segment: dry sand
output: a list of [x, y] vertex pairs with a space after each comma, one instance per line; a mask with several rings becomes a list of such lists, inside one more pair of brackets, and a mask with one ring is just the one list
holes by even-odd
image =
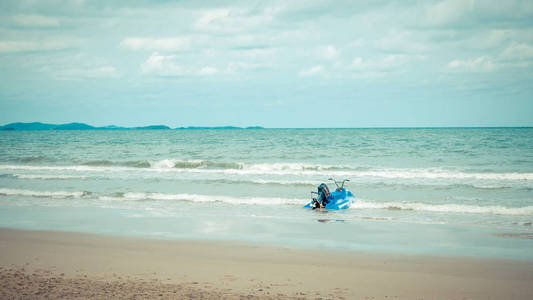
[[215, 242], [151, 240], [78, 233], [0, 229], [0, 299], [76, 298], [81, 299], [93, 298], [102, 299], [124, 298], [143, 299], [249, 299], [317, 298], [344, 299], [533, 299], [533, 262], [528, 261], [409, 255], [389, 255], [344, 251], [306, 250], [262, 245]]

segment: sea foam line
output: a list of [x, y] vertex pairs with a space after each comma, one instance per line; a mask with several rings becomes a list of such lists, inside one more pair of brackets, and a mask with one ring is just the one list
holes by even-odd
[[39, 197], [62, 198], [80, 198], [86, 196], [90, 194], [90, 192], [83, 191], [79, 192], [55, 191], [38, 191], [32, 190], [14, 189], [10, 189], [0, 188], [0, 195], [13, 196], [20, 196]]
[[[277, 205], [303, 205], [310, 200], [306, 199], [273, 197], [239, 197], [212, 195], [190, 194], [184, 193], [174, 194], [151, 192], [129, 192], [110, 195], [100, 195], [95, 198], [102, 201], [174, 201], [205, 202], [220, 202], [232, 204]], [[533, 206], [517, 207], [493, 206], [485, 206], [467, 205], [451, 203], [447, 204], [432, 204], [412, 202], [374, 202], [356, 198], [355, 202], [352, 204], [351, 209], [382, 209], [404, 211], [413, 211], [428, 212], [486, 214], [499, 215], [518, 215], [533, 216]], [[37, 197], [62, 198], [85, 198], [94, 199], [95, 195], [89, 192], [41, 191], [10, 189], [0, 189], [0, 195], [6, 195], [11, 196], [15, 195]]]
[[[369, 178], [404, 179], [447, 179], [456, 180], [469, 179], [486, 180], [533, 181], [533, 173], [519, 173], [515, 172], [507, 173], [471, 173], [455, 171], [447, 171], [432, 169], [381, 169], [364, 171], [362, 170], [309, 170], [297, 167], [297, 164], [290, 168], [284, 168], [275, 163], [273, 164], [256, 164], [248, 165], [240, 169], [214, 169], [192, 168], [159, 167], [141, 168], [118, 166], [90, 166], [82, 165], [60, 166], [39, 166], [17, 165], [0, 165], [0, 169], [11, 170], [73, 171], [88, 172], [115, 172], [119, 171], [128, 172], [166, 172], [223, 174], [244, 176], [249, 175], [285, 175], [308, 176], [329, 176], [355, 178]], [[291, 164], [280, 164], [286, 166]]]
[[[220, 178], [182, 178], [179, 180], [187, 181], [209, 183], [213, 182], [231, 184], [249, 184], [266, 185], [299, 186], [317, 186], [322, 183], [328, 181], [322, 180], [282, 180], [242, 177], [234, 179]], [[394, 186], [417, 187], [458, 188], [465, 187], [484, 190], [498, 190], [512, 188], [512, 186], [506, 185], [481, 185], [449, 182], [439, 183], [435, 183], [434, 181], [409, 183], [380, 181], [364, 184], [367, 186]], [[45, 174], [2, 174], [1, 176], [7, 177], [12, 176], [19, 179], [44, 180], [56, 180], [79, 179], [112, 179], [110, 178], [120, 179], [121, 177], [100, 174], [91, 176], [77, 175]], [[155, 178], [152, 176], [143, 176], [143, 174], [136, 174], [134, 178]], [[173, 176], [167, 178], [174, 181], [179, 179]], [[145, 174], [149, 175], [150, 173]]]
[[189, 194], [185, 193], [179, 194], [154, 193], [134, 192], [129, 192], [121, 195], [109, 196], [102, 196], [98, 197], [99, 200], [110, 201], [137, 201], [148, 200], [179, 201], [202, 202], [220, 202], [234, 204], [245, 204], [268, 205], [278, 205], [305, 204], [309, 200], [303, 199], [272, 197], [237, 197], [225, 196], [211, 195]]
[[352, 208], [367, 209], [378, 209], [401, 210], [452, 213], [465, 213], [482, 214], [505, 215], [533, 215], [533, 206], [519, 207], [491, 206], [484, 206], [468, 205], [449, 203], [451, 204], [431, 204], [412, 202], [372, 202], [364, 200], [356, 200], [354, 204], [352, 204]]
[[51, 179], [84, 179], [88, 178], [87, 176], [67, 175], [58, 175], [50, 174], [52, 175], [44, 174], [16, 174], [12, 175], [14, 176], [21, 179], [42, 179], [46, 180]]

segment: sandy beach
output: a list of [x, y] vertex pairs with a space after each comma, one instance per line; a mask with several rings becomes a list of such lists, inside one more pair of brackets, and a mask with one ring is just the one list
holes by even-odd
[[379, 254], [287, 248], [273, 246], [207, 241], [150, 240], [80, 233], [0, 229], [0, 272], [1, 276], [0, 299], [25, 298], [129, 298], [142, 299], [163, 298], [208, 299], [225, 298], [280, 299], [284, 298], [379, 299], [531, 299], [533, 295], [533, 262], [529, 261]]

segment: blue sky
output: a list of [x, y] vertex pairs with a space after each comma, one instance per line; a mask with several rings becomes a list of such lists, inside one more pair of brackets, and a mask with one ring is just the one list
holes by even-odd
[[281, 127], [500, 126], [533, 126], [533, 1], [239, 1], [113, 1], [8, 0], [0, 2], [0, 123], [37, 121], [54, 123], [85, 122], [94, 125], [113, 124], [127, 126], [162, 124], [173, 126], [212, 126], [221, 125]]

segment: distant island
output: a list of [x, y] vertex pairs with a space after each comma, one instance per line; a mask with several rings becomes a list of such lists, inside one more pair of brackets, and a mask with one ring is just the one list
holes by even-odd
[[[22, 130], [168, 130], [173, 129], [165, 125], [153, 125], [137, 127], [124, 127], [113, 125], [99, 127], [93, 126], [83, 123], [52, 124], [36, 122], [25, 123], [21, 122], [16, 122], [0, 126], [0, 130], [4, 131], [15, 130], [19, 131]], [[259, 126], [245, 127], [226, 126], [204, 127], [188, 126], [190, 127], [179, 127], [174, 129], [180, 130], [187, 129], [262, 129], [264, 128]]]
[[258, 126], [242, 127], [228, 126], [224, 126], [206, 127], [191, 126], [187, 127], [179, 127], [175, 129], [265, 129], [262, 127]]

